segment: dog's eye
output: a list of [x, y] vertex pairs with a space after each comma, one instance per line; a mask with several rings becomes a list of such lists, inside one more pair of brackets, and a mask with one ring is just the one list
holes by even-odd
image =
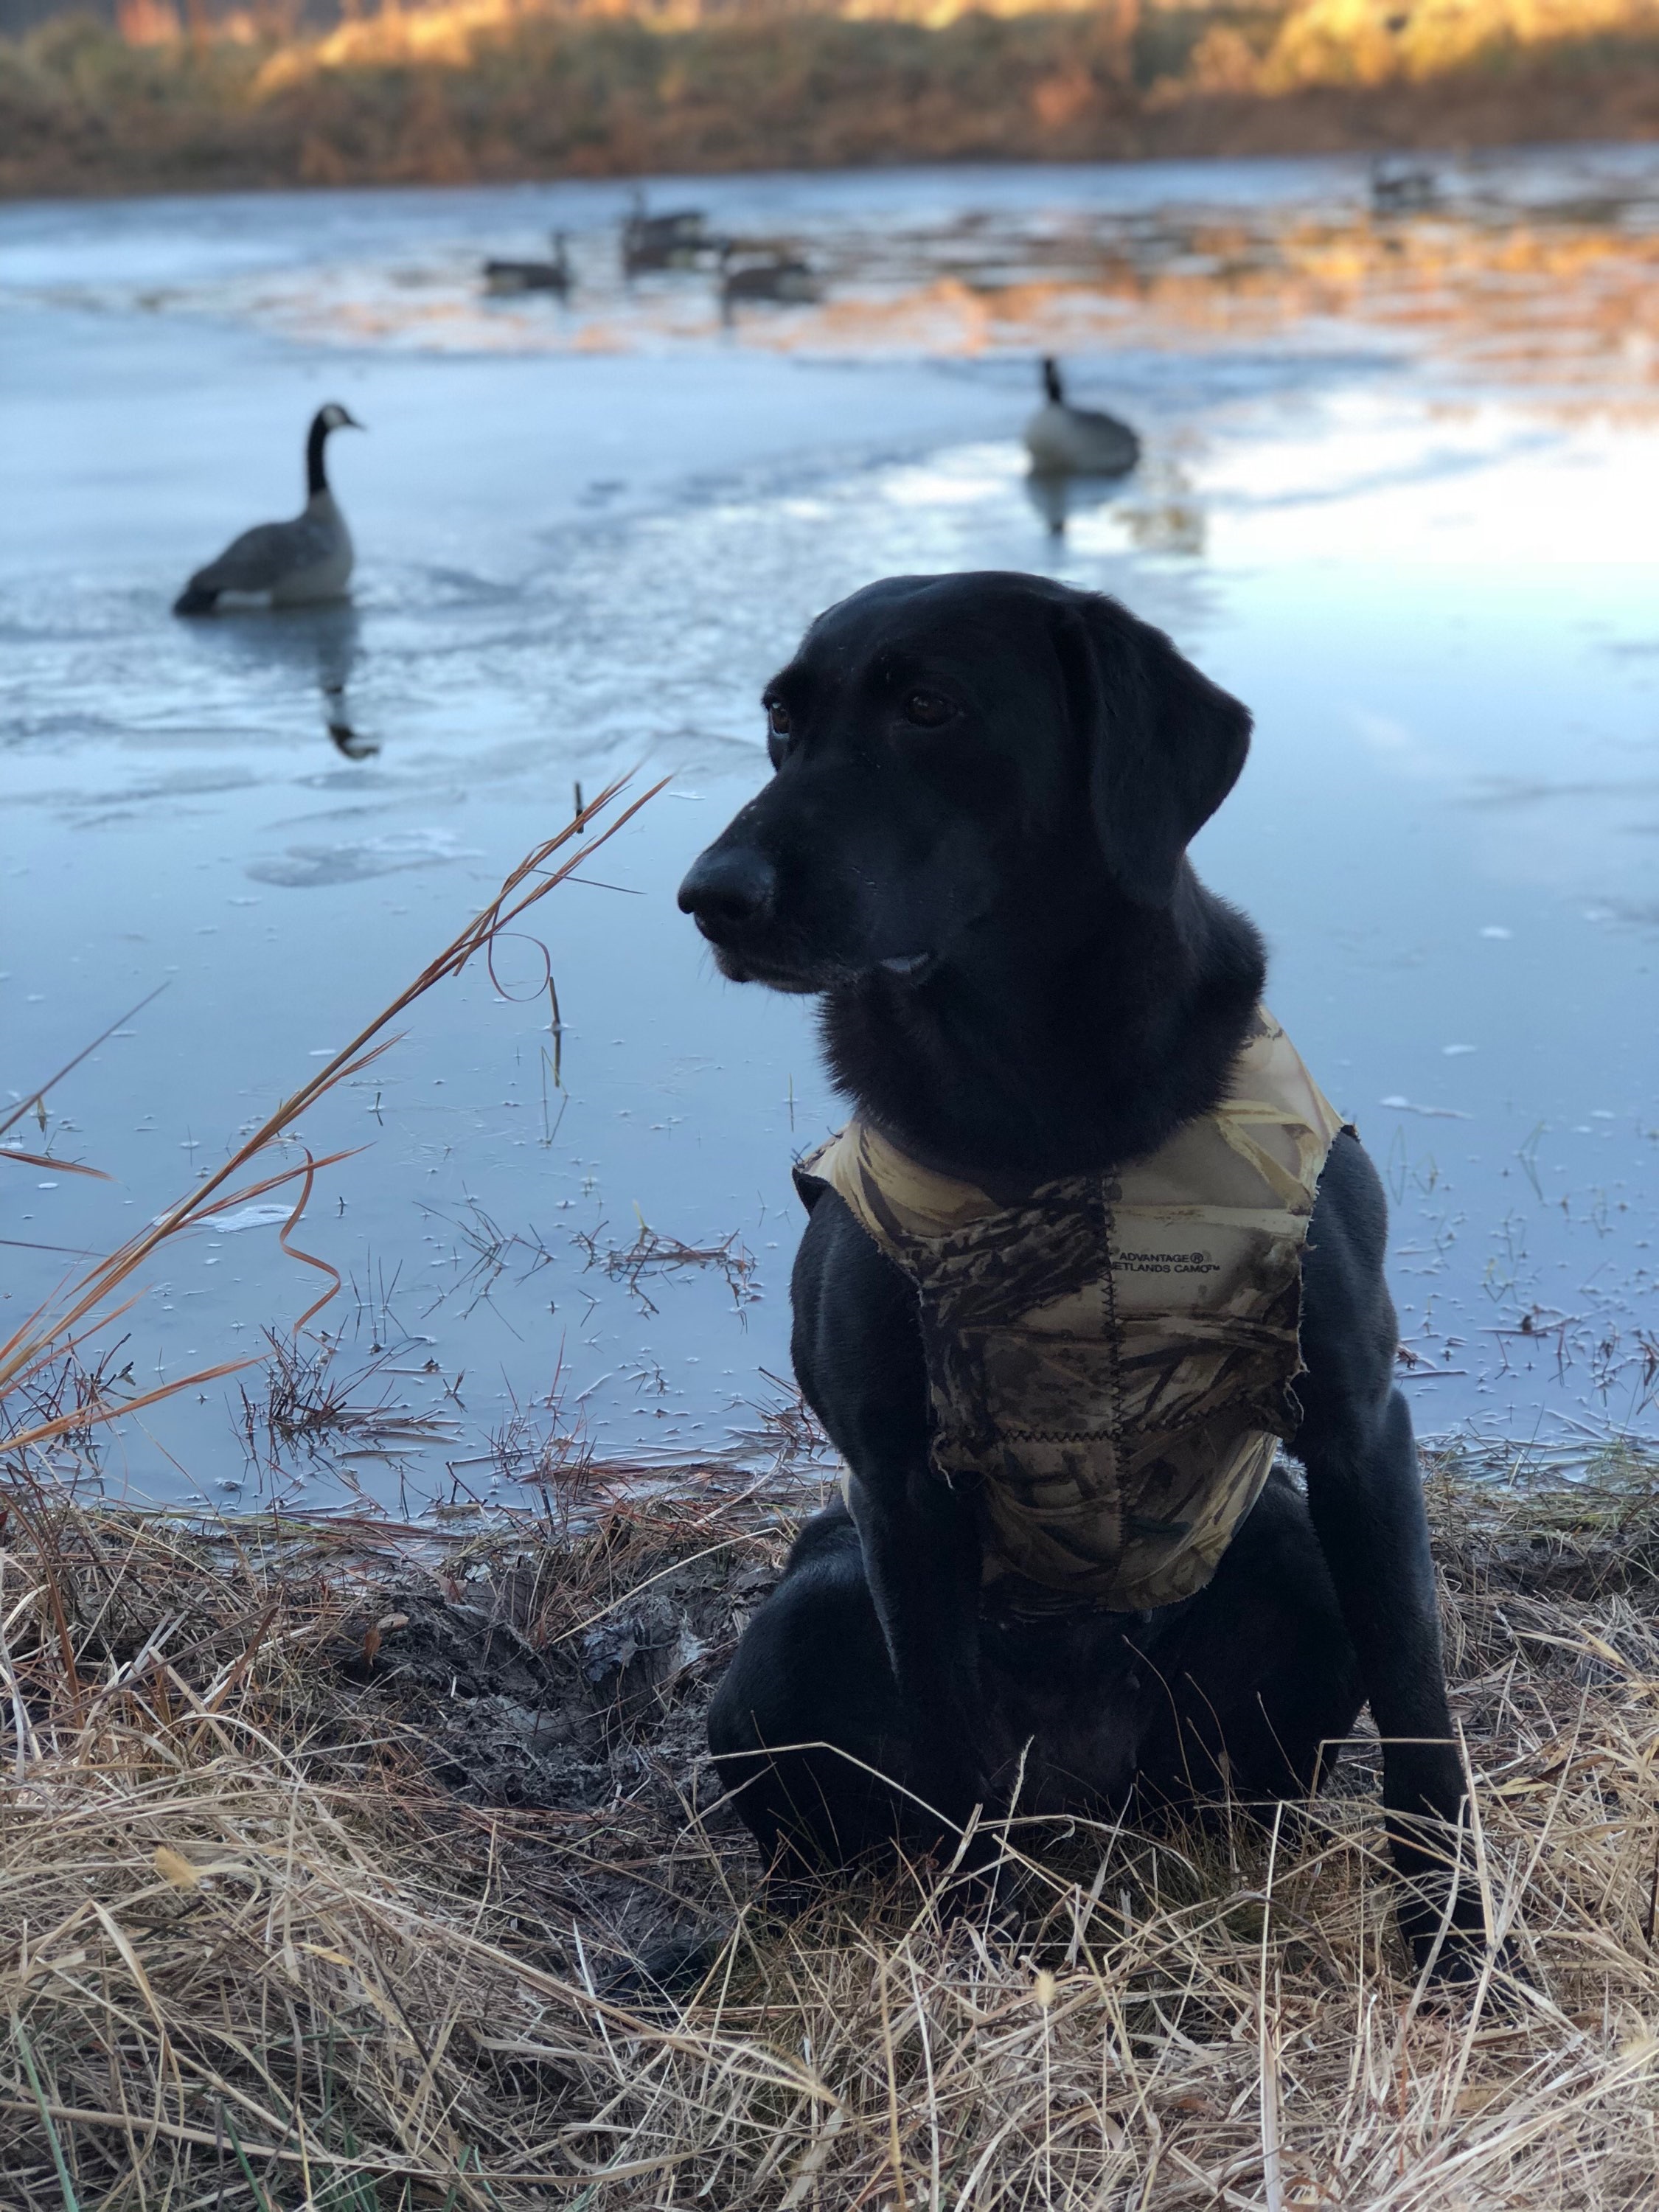
[[791, 733], [791, 721], [787, 709], [780, 701], [766, 702], [769, 734], [775, 738], [787, 738]]
[[919, 690], [909, 694], [904, 703], [904, 713], [907, 720], [914, 725], [927, 728], [938, 728], [950, 719], [954, 710], [950, 701], [931, 691]]

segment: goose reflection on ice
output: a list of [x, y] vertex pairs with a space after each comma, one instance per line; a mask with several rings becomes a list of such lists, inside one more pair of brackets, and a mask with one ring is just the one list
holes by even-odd
[[1070, 520], [1107, 506], [1124, 492], [1126, 480], [1121, 475], [1109, 477], [1032, 470], [1024, 479], [1027, 497], [1054, 538], [1063, 538]]
[[380, 750], [380, 739], [361, 730], [349, 696], [349, 683], [360, 654], [361, 621], [357, 610], [349, 601], [222, 614], [202, 623], [194, 634], [203, 643], [235, 660], [316, 690], [320, 697], [323, 726], [331, 742], [345, 758], [356, 762], [373, 757]]
[[315, 672], [322, 701], [324, 721], [330, 739], [346, 759], [357, 761], [374, 757], [380, 750], [379, 738], [362, 733], [356, 726], [348, 694], [348, 682], [359, 653], [360, 620], [356, 607], [343, 603], [307, 611], [296, 629], [308, 629], [315, 659]]
[[360, 732], [354, 721], [347, 691], [347, 681], [356, 656], [357, 618], [354, 610], [335, 610], [336, 614], [344, 616], [349, 627], [343, 625], [336, 640], [319, 642], [318, 672], [327, 733], [337, 750], [349, 760], [358, 761], [374, 757], [381, 750], [379, 738]]
[[1115, 505], [1118, 520], [1129, 543], [1139, 552], [1163, 555], [1202, 556], [1206, 550], [1208, 524], [1203, 505], [1176, 482], [1151, 490], [1143, 483], [1084, 476], [1049, 474], [1033, 471], [1024, 479], [1027, 497], [1054, 539], [1064, 539], [1068, 523]]

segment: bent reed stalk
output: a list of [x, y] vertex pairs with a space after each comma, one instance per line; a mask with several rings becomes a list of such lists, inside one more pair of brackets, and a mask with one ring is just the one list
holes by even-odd
[[[295, 1335], [339, 1291], [338, 1270], [291, 1243], [319, 1170], [354, 1155], [356, 1147], [315, 1158], [228, 1191], [226, 1185], [338, 1084], [363, 1071], [398, 1040], [383, 1032], [440, 981], [458, 974], [481, 952], [488, 962], [496, 939], [609, 841], [666, 785], [663, 777], [590, 837], [588, 826], [616, 800], [629, 778], [614, 780], [555, 836], [538, 846], [509, 873], [498, 893], [417, 976], [301, 1087], [286, 1097], [221, 1165], [149, 1224], [81, 1275], [58, 1301], [45, 1301], [0, 1344], [0, 1402], [49, 1362], [67, 1357], [131, 1309], [143, 1293], [135, 1289], [113, 1307], [107, 1304], [159, 1247], [186, 1229], [298, 1180], [301, 1188], [279, 1238], [290, 1257], [332, 1278], [330, 1288], [291, 1325]], [[120, 1417], [256, 1363], [246, 1358], [228, 1361], [180, 1376], [135, 1397], [88, 1406], [26, 1425], [0, 1438], [0, 1451], [18, 1451]], [[574, 840], [578, 848], [549, 873], [548, 863]]]

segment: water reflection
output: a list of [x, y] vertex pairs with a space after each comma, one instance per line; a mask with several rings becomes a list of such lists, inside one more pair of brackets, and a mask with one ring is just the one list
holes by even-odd
[[330, 741], [347, 760], [356, 762], [374, 757], [381, 750], [380, 738], [364, 730], [349, 694], [350, 681], [362, 657], [362, 619], [358, 609], [348, 600], [315, 605], [240, 611], [216, 615], [198, 627], [193, 636], [230, 665], [228, 672], [242, 676], [274, 674], [295, 691], [314, 689], [319, 699], [323, 727]]
[[325, 724], [330, 738], [346, 758], [356, 762], [376, 756], [381, 748], [379, 738], [363, 732], [357, 725], [348, 694], [348, 682], [359, 655], [360, 621], [356, 608], [346, 605], [317, 610], [313, 616], [318, 679], [322, 696]]
[[[1238, 793], [1204, 834], [1203, 872], [1256, 916], [1274, 947], [1273, 1004], [1384, 1168], [1395, 1207], [1392, 1269], [1420, 1425], [1553, 1443], [1659, 1425], [1654, 1039], [1648, 1022], [1658, 908], [1659, 662], [1644, 520], [1659, 497], [1659, 436], [1588, 381], [1635, 374], [1636, 275], [1659, 261], [1654, 210], [1628, 179], [1607, 207], [1544, 205], [1520, 164], [1490, 206], [1450, 173], [1438, 209], [1378, 221], [1356, 163], [1347, 209], [1227, 195], [1221, 168], [1183, 208], [1149, 172], [859, 181], [773, 179], [777, 216], [831, 287], [823, 306], [768, 303], [723, 339], [708, 274], [618, 280], [616, 191], [604, 231], [572, 229], [581, 289], [567, 325], [476, 301], [478, 250], [428, 252], [434, 227], [500, 240], [510, 203], [485, 192], [375, 200], [378, 242], [342, 197], [319, 246], [312, 203], [237, 210], [273, 250], [258, 301], [183, 248], [214, 206], [0, 216], [0, 225], [145, 223], [174, 255], [179, 301], [235, 308], [222, 324], [168, 313], [87, 317], [46, 303], [19, 322], [28, 374], [14, 444], [40, 460], [27, 506], [58, 533], [0, 558], [0, 607], [16, 702], [0, 767], [29, 952], [5, 988], [11, 1080], [64, 1064], [118, 1007], [171, 977], [169, 994], [52, 1102], [64, 1152], [117, 1173], [131, 1194], [68, 1174], [13, 1180], [17, 1242], [100, 1250], [144, 1217], [409, 980], [583, 792], [647, 760], [673, 785], [543, 911], [561, 1012], [520, 994], [518, 946], [427, 1000], [398, 1049], [306, 1121], [306, 1143], [351, 1156], [317, 1193], [301, 1240], [346, 1274], [346, 1348], [395, 1346], [398, 1389], [466, 1439], [417, 1452], [431, 1483], [510, 1493], [524, 1422], [617, 1457], [677, 1461], [738, 1448], [764, 1373], [787, 1372], [791, 1156], [834, 1126], [806, 1006], [720, 988], [672, 901], [684, 866], [761, 779], [757, 686], [820, 607], [884, 572], [1036, 566], [1122, 596], [1256, 710], [1260, 738]], [[226, 616], [157, 639], [174, 491], [239, 462], [246, 424], [219, 428], [210, 464], [167, 398], [186, 371], [264, 418], [290, 404], [296, 362], [332, 386], [338, 356], [247, 340], [301, 298], [313, 339], [369, 338], [350, 368], [394, 430], [356, 489], [369, 604]], [[235, 1354], [301, 1304], [270, 1221], [240, 1216], [175, 1254], [132, 1326], [164, 1373]], [[1098, 342], [1148, 447], [1127, 482], [1028, 482], [1019, 441], [1035, 353]], [[131, 1479], [161, 1491], [223, 1467], [225, 1405], [192, 1397], [122, 1443]], [[738, 1304], [712, 1261], [651, 1274], [647, 1316], [628, 1275], [640, 1255], [736, 1252], [753, 1256]], [[741, 179], [705, 187], [722, 229], [759, 228]], [[1425, 359], [1450, 342], [1474, 373], [1454, 393]], [[1400, 337], [1332, 339], [1332, 317], [1352, 313]]]
[[[430, 194], [403, 221], [362, 194], [320, 234], [311, 226], [251, 246], [258, 268], [212, 267], [161, 292], [98, 262], [82, 240], [44, 240], [11, 256], [15, 295], [47, 304], [232, 317], [315, 343], [446, 352], [605, 352], [706, 348], [742, 287], [763, 290], [769, 312], [740, 319], [739, 342], [757, 349], [861, 355], [886, 350], [969, 360], [995, 353], [1223, 346], [1358, 323], [1454, 357], [1485, 377], [1576, 390], [1611, 387], [1649, 404], [1659, 372], [1659, 167], [1639, 149], [1443, 163], [1432, 173], [1408, 162], [1272, 165], [1278, 183], [1263, 186], [1247, 163], [1187, 166], [1155, 194], [1127, 172], [1042, 177], [1007, 188], [979, 176], [951, 192], [896, 185], [787, 193], [787, 245], [776, 229], [778, 189], [741, 179], [710, 180], [708, 237], [750, 235], [767, 252], [729, 284], [626, 278], [617, 253], [625, 210], [619, 194], [574, 185], [535, 192]], [[478, 243], [538, 204], [568, 233], [580, 293], [556, 320], [478, 296]], [[278, 230], [293, 219], [274, 204], [268, 221]]]
[[1096, 513], [1121, 497], [1126, 489], [1123, 476], [1109, 477], [1058, 474], [1032, 470], [1024, 480], [1026, 496], [1054, 538], [1063, 538], [1069, 520], [1075, 515]]

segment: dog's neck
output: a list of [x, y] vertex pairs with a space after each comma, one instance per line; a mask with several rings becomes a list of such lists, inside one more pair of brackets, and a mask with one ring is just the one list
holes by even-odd
[[1107, 1168], [1154, 1150], [1176, 1128], [1221, 1099], [1261, 999], [1267, 966], [1261, 940], [1249, 919], [1204, 889], [1185, 865], [1170, 906], [1145, 908], [1116, 896], [1097, 924], [1057, 945], [1051, 933], [1012, 913], [991, 918], [919, 986], [878, 971], [824, 994], [823, 1036], [832, 1076], [864, 1116], [925, 1164], [972, 1179], [1019, 1182]]

